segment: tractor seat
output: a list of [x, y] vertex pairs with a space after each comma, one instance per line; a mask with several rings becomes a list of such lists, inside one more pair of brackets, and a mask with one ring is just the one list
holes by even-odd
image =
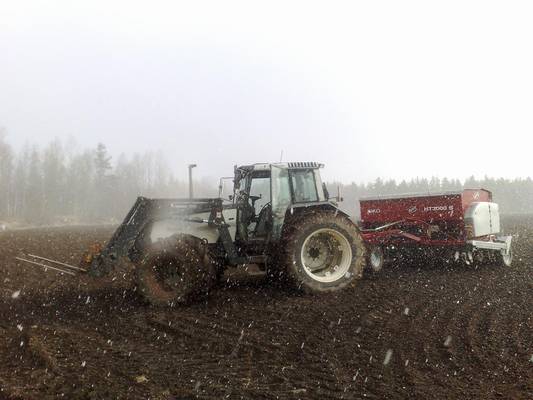
[[267, 203], [261, 210], [259, 214], [256, 219], [256, 224], [253, 233], [253, 237], [258, 238], [266, 237], [270, 233], [272, 225], [271, 216], [271, 212], [272, 208], [270, 203]]

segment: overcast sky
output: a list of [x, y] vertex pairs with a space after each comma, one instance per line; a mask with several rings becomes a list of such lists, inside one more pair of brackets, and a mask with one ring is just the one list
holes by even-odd
[[0, 1], [0, 125], [7, 129], [9, 141], [19, 148], [26, 142], [43, 144], [54, 138], [74, 137], [81, 148], [104, 142], [113, 154], [163, 149], [177, 176], [183, 175], [189, 162], [199, 163], [196, 174], [208, 176], [231, 175], [233, 164], [279, 160], [282, 149], [284, 160], [314, 160], [326, 163], [326, 178], [362, 182], [379, 177], [399, 179], [433, 175], [463, 178], [472, 174], [511, 177], [532, 175], [533, 91], [533, 1], [418, 1], [313, 2], [147, 1], [7, 1]]

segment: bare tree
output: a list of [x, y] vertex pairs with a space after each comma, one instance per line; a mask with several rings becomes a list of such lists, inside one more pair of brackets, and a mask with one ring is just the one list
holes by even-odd
[[[116, 222], [122, 219], [132, 205], [137, 196], [156, 197], [186, 197], [188, 184], [175, 178], [161, 153], [148, 152], [130, 156], [120, 155], [114, 165], [105, 145], [101, 143], [92, 149], [75, 151], [71, 145], [67, 155], [60, 141], [55, 140], [43, 149], [27, 146], [17, 153], [8, 145], [5, 129], [0, 131], [0, 220], [15, 219], [33, 224], [65, 222], [74, 223]], [[340, 206], [354, 216], [358, 216], [358, 199], [365, 196], [386, 195], [401, 193], [427, 193], [461, 189], [465, 187], [482, 187], [492, 191], [503, 212], [533, 213], [533, 182], [532, 178], [520, 179], [468, 178], [464, 183], [457, 179], [433, 177], [400, 181], [379, 179], [365, 184], [345, 184], [334, 182], [329, 184], [330, 193], [336, 193], [337, 186], [341, 186], [344, 199]], [[194, 183], [199, 196], [215, 196], [217, 183], [215, 178], [201, 178]]]
[[6, 142], [5, 138], [7, 135], [5, 128], [0, 128], [0, 218], [6, 219], [12, 216], [11, 192], [12, 184], [13, 152], [10, 145]]

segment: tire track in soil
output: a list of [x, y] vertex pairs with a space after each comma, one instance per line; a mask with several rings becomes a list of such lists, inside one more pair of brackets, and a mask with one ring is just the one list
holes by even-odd
[[[409, 309], [407, 313], [396, 313], [387, 326], [403, 334], [395, 336], [396, 340], [390, 347], [396, 346], [395, 354], [399, 354], [398, 366], [404, 379], [402, 383], [411, 396], [440, 396], [429, 391], [419, 391], [420, 387], [446, 387], [452, 384], [458, 393], [469, 393], [468, 389], [471, 379], [467, 379], [467, 383], [462, 382], [460, 376], [468, 373], [477, 375], [488, 368], [492, 371], [497, 354], [491, 340], [508, 337], [510, 323], [500, 323], [508, 318], [516, 323], [516, 319], [494, 307], [483, 307], [486, 299], [478, 300], [475, 295], [463, 295], [460, 302], [456, 302], [454, 296], [437, 297], [443, 294], [439, 288], [440, 280], [444, 283], [458, 273], [463, 275], [463, 271], [452, 270], [448, 272], [440, 270], [434, 277], [434, 281], [429, 287], [423, 286], [423, 290], [415, 295], [408, 295], [404, 300]], [[465, 286], [465, 281], [460, 281], [463, 292], [469, 288]], [[475, 283], [477, 272], [472, 272], [472, 279]], [[490, 292], [491, 299], [500, 293]], [[427, 326], [426, 332], [421, 330], [420, 326]], [[455, 295], [458, 291], [448, 291], [447, 293]], [[484, 383], [489, 387], [490, 383], [486, 379]], [[426, 302], [421, 302], [418, 298], [422, 298]], [[446, 343], [448, 335], [451, 341]], [[502, 329], [504, 333], [497, 335]], [[443, 399], [449, 395], [444, 393]]]
[[[0, 235], [0, 245], [9, 250], [0, 254], [0, 270], [9, 280], [0, 284], [6, 295], [0, 302], [0, 314], [7, 316], [0, 323], [0, 384], [6, 396], [28, 399], [53, 399], [64, 393], [70, 398], [103, 399], [111, 398], [158, 399], [185, 398], [260, 398], [264, 399], [329, 398], [359, 399], [364, 398], [499, 398], [528, 399], [533, 391], [533, 367], [529, 359], [532, 355], [533, 329], [531, 318], [533, 282], [531, 267], [533, 263], [533, 222], [516, 220], [509, 226], [520, 235], [516, 243], [517, 263], [506, 271], [490, 265], [477, 269], [432, 266], [417, 268], [394, 265], [380, 276], [364, 278], [354, 290], [328, 296], [303, 296], [259, 284], [256, 280], [228, 283], [200, 304], [170, 309], [156, 309], [141, 305], [126, 279], [101, 284], [52, 279], [40, 271], [24, 270], [9, 259], [22, 248], [63, 260], [76, 259], [93, 239], [107, 236], [107, 231], [79, 229], [39, 231]], [[23, 288], [20, 299], [11, 299], [10, 292]], [[382, 364], [388, 348], [393, 351], [388, 365]], [[135, 377], [146, 376], [147, 382], [135, 383]], [[19, 347], [23, 338], [29, 345]], [[15, 327], [23, 324], [22, 333]], [[452, 342], [444, 344], [449, 335]]]

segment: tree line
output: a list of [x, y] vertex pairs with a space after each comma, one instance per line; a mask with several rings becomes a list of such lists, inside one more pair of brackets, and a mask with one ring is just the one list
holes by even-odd
[[[116, 222], [120, 221], [130, 208], [137, 196], [156, 197], [186, 197], [188, 192], [188, 182], [175, 178], [162, 154], [151, 152], [129, 156], [121, 155], [114, 161], [103, 144], [99, 144], [93, 148], [74, 151], [57, 139], [43, 147], [27, 146], [16, 152], [6, 140], [6, 135], [0, 131], [0, 222], [4, 221], [35, 225]], [[533, 213], [533, 182], [531, 178], [497, 179], [486, 177], [480, 180], [471, 177], [465, 181], [434, 177], [429, 179], [419, 178], [400, 182], [378, 179], [371, 183], [363, 184], [328, 183], [330, 193], [335, 193], [340, 185], [343, 198], [342, 207], [357, 219], [358, 213], [358, 199], [367, 196], [408, 193], [424, 193], [459, 190], [464, 187], [475, 188], [482, 187], [491, 190], [503, 213]], [[195, 182], [195, 194], [199, 196], [216, 196], [218, 187], [216, 179]]]
[[139, 195], [158, 197], [174, 197], [182, 195], [187, 192], [187, 184], [177, 179], [170, 173], [170, 169], [161, 154], [150, 152], [130, 156], [122, 155], [113, 161], [104, 144], [99, 144], [94, 148], [73, 152], [69, 150], [58, 139], [41, 148], [28, 145], [16, 153], [5, 140], [5, 135], [0, 135], [0, 220], [36, 225], [43, 224], [62, 224], [116, 222], [129, 210], [134, 199]]

